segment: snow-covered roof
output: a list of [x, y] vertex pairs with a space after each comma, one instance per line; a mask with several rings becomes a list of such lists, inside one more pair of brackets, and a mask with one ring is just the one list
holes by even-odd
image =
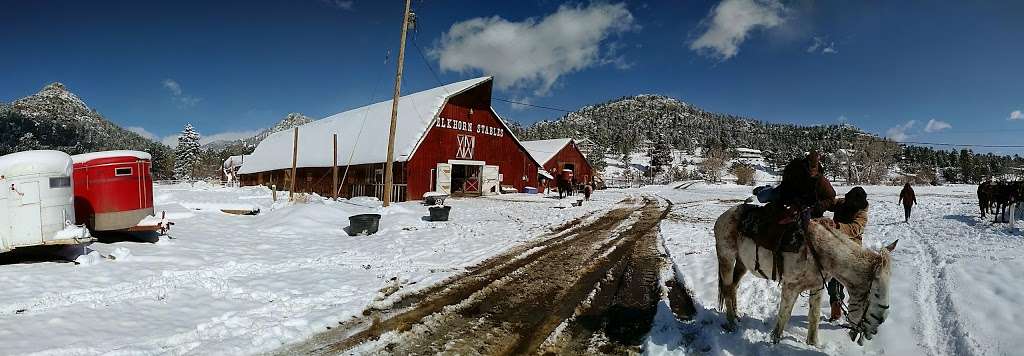
[[735, 150], [739, 153], [745, 153], [759, 154], [763, 153], [759, 150], [747, 148], [740, 147]]
[[249, 159], [249, 155], [233, 155], [226, 159], [222, 164], [222, 168], [227, 169], [235, 168], [239, 167], [243, 164], [245, 160]]
[[70, 176], [72, 172], [72, 161], [70, 156], [63, 152], [52, 150], [39, 150], [35, 151], [26, 151], [0, 156], [0, 176], [9, 178], [14, 177], [37, 175], [46, 175], [50, 174], [55, 175]]
[[[346, 111], [300, 126], [297, 167], [329, 167], [333, 165], [333, 134], [338, 134], [338, 165], [380, 163], [386, 161], [386, 155], [392, 105], [392, 99], [374, 104]], [[407, 161], [450, 97], [490, 81], [492, 77], [483, 77], [463, 81], [403, 96], [399, 100], [395, 144], [394, 162]], [[270, 135], [259, 144], [252, 154], [247, 157], [239, 173], [244, 174], [290, 168], [292, 161], [293, 130], [286, 130]]]
[[546, 171], [541, 167], [542, 168], [538, 168], [538, 174], [550, 180], [553, 180], [554, 178], [551, 174]]
[[71, 157], [74, 163], [82, 163], [97, 159], [120, 157], [132, 157], [143, 160], [152, 160], [151, 154], [142, 151], [126, 150], [113, 150], [111, 151], [94, 152], [76, 155]]
[[533, 158], [538, 161], [541, 165], [545, 164], [550, 160], [561, 150], [574, 139], [569, 138], [563, 138], [559, 139], [540, 140], [530, 141], [525, 141], [521, 142], [526, 149]]

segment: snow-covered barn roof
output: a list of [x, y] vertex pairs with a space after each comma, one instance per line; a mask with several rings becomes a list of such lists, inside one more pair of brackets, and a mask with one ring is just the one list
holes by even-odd
[[568, 144], [574, 140], [570, 138], [561, 138], [559, 139], [540, 140], [530, 141], [525, 141], [521, 142], [526, 149], [533, 158], [542, 165], [547, 163], [551, 159]]
[[[380, 163], [386, 161], [386, 156], [392, 101], [388, 100], [374, 104], [350, 110], [299, 126], [299, 142], [297, 167], [329, 167], [333, 165], [332, 147], [333, 133], [338, 135], [338, 165]], [[450, 97], [490, 81], [493, 77], [482, 77], [454, 83], [400, 97], [398, 109], [394, 161], [399, 162], [407, 161]], [[260, 143], [251, 155], [247, 156], [239, 172], [245, 174], [291, 168], [293, 131], [286, 130], [270, 135]]]
[[77, 164], [97, 159], [119, 157], [132, 157], [143, 160], [152, 160], [151, 154], [142, 151], [126, 150], [114, 150], [112, 151], [107, 151], [86, 153], [72, 156], [73, 162]]

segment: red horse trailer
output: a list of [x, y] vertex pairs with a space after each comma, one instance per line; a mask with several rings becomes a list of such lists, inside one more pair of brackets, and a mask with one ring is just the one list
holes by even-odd
[[126, 230], [133, 231], [165, 231], [169, 224], [162, 218], [155, 218], [153, 203], [153, 182], [150, 170], [151, 166], [151, 154], [139, 151], [105, 151], [72, 156], [74, 164], [73, 172], [75, 213], [91, 230], [98, 231]]

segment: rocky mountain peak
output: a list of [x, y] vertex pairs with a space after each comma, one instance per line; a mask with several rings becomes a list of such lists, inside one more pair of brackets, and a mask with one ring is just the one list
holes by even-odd
[[68, 115], [76, 116], [89, 114], [91, 110], [78, 96], [73, 93], [63, 84], [59, 82], [55, 82], [47, 85], [37, 93], [16, 101], [12, 104], [16, 109], [25, 113], [31, 116], [38, 116], [44, 114], [60, 117], [64, 117]]

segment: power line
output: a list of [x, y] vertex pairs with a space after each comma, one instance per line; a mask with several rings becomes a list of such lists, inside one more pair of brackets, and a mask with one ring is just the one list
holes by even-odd
[[555, 112], [570, 113], [576, 113], [572, 111], [574, 110], [569, 110], [562, 108], [555, 107], [542, 105], [533, 104], [529, 103], [516, 101], [498, 97], [493, 97], [491, 98], [500, 101], [502, 101], [519, 105], [536, 107], [541, 108], [546, 108], [550, 110], [555, 110]]

